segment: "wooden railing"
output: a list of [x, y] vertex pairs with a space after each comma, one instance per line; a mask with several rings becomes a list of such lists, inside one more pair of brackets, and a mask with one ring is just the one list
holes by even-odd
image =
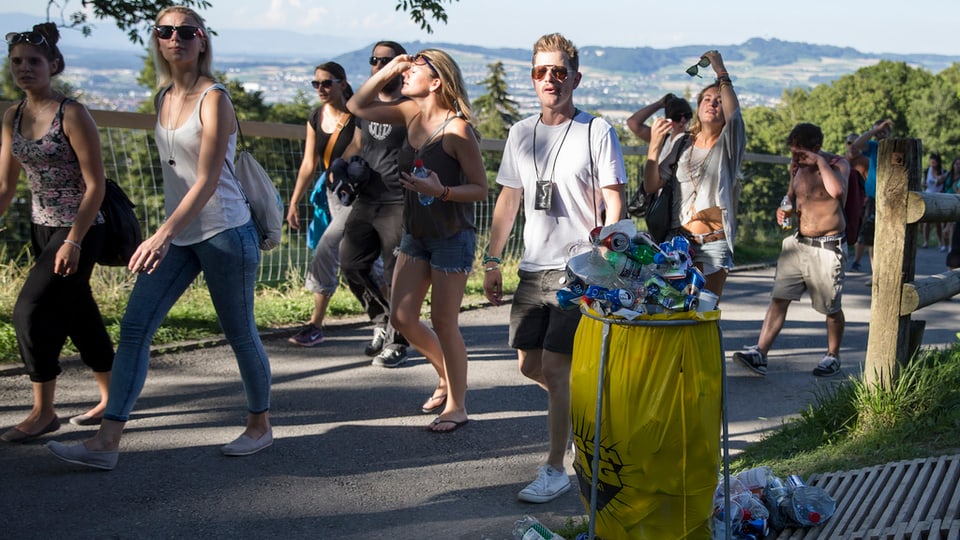
[[960, 194], [935, 194], [920, 192], [922, 173], [922, 152], [920, 139], [894, 139], [881, 141], [878, 155], [877, 178], [876, 220], [871, 311], [864, 379], [868, 385], [890, 389], [898, 374], [900, 366], [907, 362], [922, 341], [924, 322], [911, 320], [911, 314], [924, 307], [960, 293], [960, 270], [956, 269], [915, 281], [916, 244], [918, 223], [960, 221]]

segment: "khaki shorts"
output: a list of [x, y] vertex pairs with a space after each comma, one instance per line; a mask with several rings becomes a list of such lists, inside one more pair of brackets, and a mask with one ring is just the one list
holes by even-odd
[[[824, 247], [824, 242], [814, 239], [798, 238], [794, 235], [783, 239], [782, 250], [778, 260], [772, 297], [792, 301], [800, 300], [803, 291], [809, 291], [812, 306], [818, 313], [831, 314], [841, 311], [842, 290], [845, 273], [847, 245], [840, 235], [836, 241], [827, 240], [828, 247]], [[804, 242], [813, 242], [820, 245], [810, 245]]]

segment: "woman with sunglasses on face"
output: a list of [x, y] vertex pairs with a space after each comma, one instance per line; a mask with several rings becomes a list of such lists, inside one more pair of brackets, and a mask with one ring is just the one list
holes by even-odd
[[657, 111], [663, 109], [665, 118], [671, 121], [671, 138], [677, 137], [685, 131], [692, 116], [692, 110], [689, 104], [685, 99], [677, 97], [669, 92], [659, 100], [638, 110], [627, 121], [628, 128], [643, 141], [649, 143], [651, 136], [651, 128], [644, 123]]
[[[393, 279], [390, 320], [398, 331], [429, 360], [438, 373], [439, 381], [433, 395], [447, 394], [444, 410], [427, 428], [435, 432], [451, 432], [466, 423], [467, 352], [459, 327], [459, 312], [467, 277], [472, 268], [476, 241], [474, 203], [486, 198], [488, 189], [476, 131], [471, 124], [471, 111], [460, 69], [450, 56], [440, 50], [426, 49], [415, 56], [399, 55], [365, 82], [348, 103], [348, 108], [362, 118], [376, 122], [406, 125], [407, 138], [398, 158], [402, 185], [406, 189], [403, 218], [404, 229]], [[391, 102], [376, 101], [379, 91], [400, 73], [403, 77], [402, 94], [411, 99]], [[431, 289], [431, 328], [420, 321], [420, 311], [428, 289]], [[410, 175], [415, 163], [421, 163], [428, 173], [425, 177]]]
[[99, 431], [93, 438], [70, 447], [53, 441], [47, 446], [59, 459], [108, 471], [116, 466], [121, 435], [146, 379], [152, 339], [171, 307], [202, 272], [220, 324], [237, 359], [247, 404], [246, 428], [238, 438], [220, 449], [227, 456], [249, 456], [273, 444], [269, 415], [271, 378], [269, 362], [253, 319], [254, 287], [260, 256], [258, 236], [233, 169], [237, 132], [236, 116], [226, 89], [212, 78], [211, 42], [202, 18], [190, 8], [175, 6], [160, 10], [149, 42], [160, 87], [155, 137], [161, 161], [166, 219], [135, 251], [127, 268], [139, 273], [122, 320], [109, 397]]
[[[344, 68], [336, 62], [327, 62], [316, 67], [312, 86], [316, 89], [321, 105], [312, 111], [307, 121], [305, 149], [287, 214], [287, 222], [292, 230], [300, 229], [299, 202], [304, 194], [308, 195], [319, 164], [323, 171], [328, 171], [333, 160], [344, 155], [353, 142], [354, 146], [350, 153], [355, 153], [359, 145], [359, 133], [356, 126], [356, 119], [346, 110], [346, 102], [354, 93], [347, 80]], [[344, 225], [351, 208], [344, 206], [336, 195], [328, 189], [325, 194], [330, 212], [331, 220], [318, 242], [306, 276], [306, 288], [313, 293], [315, 301], [310, 321], [287, 341], [306, 347], [318, 346], [323, 340], [322, 326], [329, 303], [338, 286], [339, 249], [344, 233]], [[333, 179], [329, 173], [327, 179], [330, 183]]]
[[76, 345], [83, 362], [93, 369], [101, 401], [85, 413], [70, 419], [72, 424], [85, 425], [98, 423], [105, 407], [114, 351], [89, 284], [94, 263], [104, 242], [104, 221], [99, 209], [105, 193], [105, 181], [98, 130], [86, 107], [52, 89], [51, 78], [64, 70], [64, 59], [57, 45], [59, 33], [53, 22], [34, 26], [32, 31], [7, 33], [8, 59], [14, 83], [26, 94], [24, 100], [4, 112], [0, 156], [0, 216], [8, 210], [15, 195], [21, 169], [25, 171], [31, 193], [31, 245], [35, 263], [26, 278], [14, 307], [13, 322], [21, 355], [32, 384], [33, 406], [26, 419], [0, 436], [4, 442], [20, 443], [59, 429], [60, 423], [54, 407], [55, 380], [60, 373], [59, 356], [67, 337]]
[[[719, 52], [711, 50], [703, 54], [699, 63], [688, 70], [688, 74], [695, 75], [702, 68], [711, 66], [718, 78], [698, 94], [696, 102], [697, 106], [689, 138], [680, 153], [675, 171], [674, 196], [674, 224], [689, 240], [694, 252], [694, 262], [706, 278], [705, 288], [720, 296], [733, 261], [733, 251], [736, 229], [735, 205], [737, 196], [737, 176], [746, 146], [745, 129], [736, 93]], [[658, 165], [662, 147], [684, 139], [670, 139], [673, 128], [670, 119], [657, 119], [651, 129], [651, 139], [647, 157], [648, 165], [644, 170], [644, 191], [654, 193], [664, 185]]]

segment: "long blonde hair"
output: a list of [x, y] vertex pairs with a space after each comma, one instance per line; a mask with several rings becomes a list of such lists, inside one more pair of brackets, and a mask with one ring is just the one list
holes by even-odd
[[[203, 18], [191, 8], [177, 5], [166, 8], [160, 11], [155, 20], [156, 25], [167, 13], [181, 13], [192, 19], [195, 24], [201, 31], [203, 35], [198, 35], [193, 39], [202, 39], [205, 46], [199, 55], [198, 67], [199, 75], [214, 79], [212, 68], [212, 44]], [[149, 46], [154, 62], [158, 87], [163, 87], [172, 83], [172, 72], [169, 64], [160, 51], [158, 38], [155, 31], [152, 31]]]
[[[690, 132], [693, 137], [695, 137], [701, 132], [703, 127], [699, 117], [699, 107], [703, 99], [706, 92], [712, 88], [717, 88], [719, 91], [719, 83], [713, 83], [702, 89], [698, 94], [696, 100], [696, 107], [694, 111]], [[726, 118], [724, 116], [724, 123], [726, 122]]]
[[436, 71], [441, 83], [441, 88], [438, 96], [442, 104], [448, 109], [454, 111], [469, 124], [473, 125], [473, 116], [464, 80], [460, 68], [448, 54], [438, 49], [425, 49], [416, 54], [427, 59]]

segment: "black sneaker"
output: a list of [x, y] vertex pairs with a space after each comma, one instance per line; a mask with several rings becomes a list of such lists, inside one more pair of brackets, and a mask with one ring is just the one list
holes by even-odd
[[364, 355], [371, 357], [378, 355], [383, 350], [386, 334], [386, 330], [377, 326], [373, 332], [373, 336], [370, 343], [365, 346], [364, 351]]
[[841, 372], [841, 368], [840, 359], [833, 354], [827, 353], [813, 371], [813, 375], [820, 377], [828, 377], [836, 375]]
[[372, 365], [377, 367], [394, 368], [398, 367], [407, 362], [408, 358], [406, 347], [395, 345], [387, 345], [372, 361]]
[[758, 350], [757, 346], [751, 346], [742, 351], [734, 352], [733, 358], [752, 371], [764, 377], [767, 371], [767, 358], [762, 352]]

